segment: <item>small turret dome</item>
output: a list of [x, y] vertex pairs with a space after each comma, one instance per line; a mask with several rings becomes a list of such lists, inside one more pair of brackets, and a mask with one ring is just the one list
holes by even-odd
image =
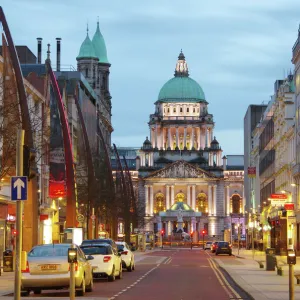
[[151, 150], [152, 149], [152, 145], [147, 136], [146, 139], [143, 144], [143, 150]]
[[97, 28], [92, 40], [92, 43], [95, 50], [95, 53], [98, 58], [100, 63], [109, 63], [108, 60], [107, 55], [107, 51], [104, 39], [100, 31], [99, 24], [99, 22], [97, 22]]
[[211, 143], [211, 149], [217, 149], [215, 150], [220, 149], [219, 144], [219, 143], [216, 139], [216, 138], [215, 136]]
[[94, 48], [92, 42], [89, 37], [88, 33], [87, 31], [87, 35], [80, 48], [79, 54], [76, 59], [88, 59], [92, 58], [97, 59]]

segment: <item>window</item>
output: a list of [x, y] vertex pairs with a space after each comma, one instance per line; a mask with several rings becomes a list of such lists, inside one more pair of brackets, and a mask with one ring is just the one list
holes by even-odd
[[183, 111], [181, 106], [180, 109], [181, 114]]
[[232, 213], [237, 214], [241, 213], [240, 212], [240, 205], [241, 199], [239, 195], [236, 194], [232, 196]]
[[196, 111], [196, 109], [194, 107], [193, 110], [194, 114]]
[[205, 193], [202, 193], [198, 194], [196, 202], [196, 210], [199, 212], [206, 213], [208, 212], [208, 208], [207, 197]]
[[189, 108], [187, 108], [187, 112], [189, 112]]
[[85, 77], [88, 78], [88, 68], [86, 68], [85, 71]]
[[176, 108], [174, 106], [173, 111], [174, 112], [176, 112]]
[[168, 114], [170, 111], [169, 107], [167, 110]]

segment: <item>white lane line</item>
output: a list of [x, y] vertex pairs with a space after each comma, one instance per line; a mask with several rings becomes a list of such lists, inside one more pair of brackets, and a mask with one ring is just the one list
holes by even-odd
[[150, 270], [145, 274], [137, 280], [136, 281], [136, 282], [124, 289], [120, 292], [116, 294], [110, 298], [108, 299], [111, 300], [112, 300], [116, 298], [123, 293], [128, 290], [128, 289], [136, 284], [149, 274], [161, 265], [159, 263], [158, 265]]

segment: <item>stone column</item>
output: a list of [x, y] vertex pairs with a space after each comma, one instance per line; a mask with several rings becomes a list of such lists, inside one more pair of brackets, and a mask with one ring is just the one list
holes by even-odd
[[208, 214], [211, 215], [212, 213], [212, 188], [209, 184], [208, 186]]
[[241, 213], [244, 213], [245, 205], [244, 189], [244, 185], [242, 185], [242, 206]]
[[155, 148], [158, 148], [158, 142], [157, 144], [158, 140], [158, 126], [156, 123], [155, 128]]
[[161, 147], [164, 151], [165, 150], [164, 143], [164, 139], [165, 141], [164, 136], [165, 138], [164, 133], [164, 129], [161, 125], [160, 132], [160, 142], [161, 144], [160, 149]]
[[149, 206], [148, 191], [148, 185], [145, 185], [145, 214], [148, 215], [149, 215]]
[[176, 147], [179, 148], [179, 129], [180, 128], [176, 127]]
[[170, 200], [169, 189], [169, 185], [166, 185], [166, 209], [169, 209], [170, 207]]
[[230, 198], [229, 191], [230, 187], [228, 186], [227, 185], [226, 198], [226, 203], [227, 201], [226, 205], [227, 203], [226, 215], [229, 216], [231, 212], [230, 211]]
[[150, 213], [149, 211], [150, 215], [153, 215], [153, 185], [150, 185]]
[[171, 235], [172, 234], [171, 221], [168, 221], [167, 225], [168, 223], [168, 235]]
[[216, 191], [217, 185], [214, 185], [213, 188], [213, 213], [215, 217], [216, 215], [216, 206], [217, 202], [216, 204], [217, 198]]
[[208, 130], [206, 126], [205, 127], [205, 147], [208, 147]]
[[197, 130], [197, 139], [198, 141], [197, 150], [200, 150], [201, 138], [201, 130], [200, 126]]
[[172, 206], [175, 200], [174, 197], [175, 199], [174, 192], [174, 185], [172, 185], [171, 188], [171, 193], [170, 206]]
[[191, 231], [191, 222], [188, 222], [188, 226], [187, 230], [188, 228], [188, 233], [192, 232]]
[[184, 127], [184, 149], [186, 149], [186, 139], [187, 129], [188, 128]]
[[191, 140], [191, 151], [194, 147], [194, 127], [192, 127]]
[[166, 128], [168, 129], [168, 150], [171, 150], [171, 128], [170, 127]]
[[190, 191], [190, 185], [188, 185], [187, 188], [187, 203], [190, 207], [191, 206]]
[[194, 184], [192, 187], [192, 209], [195, 210], [196, 210], [195, 199], [196, 201], [195, 197], [196, 199], [195, 190], [196, 186]]
[[196, 230], [196, 218], [195, 217], [191, 217], [191, 228], [192, 226], [191, 231], [195, 232]]

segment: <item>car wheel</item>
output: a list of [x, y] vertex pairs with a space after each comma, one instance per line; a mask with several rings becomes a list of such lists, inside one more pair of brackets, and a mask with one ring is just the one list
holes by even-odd
[[34, 292], [35, 295], [40, 294], [41, 294], [41, 290], [39, 289], [35, 289]]
[[135, 270], [135, 263], [133, 263], [132, 268], [132, 270]]
[[91, 273], [91, 279], [89, 285], [86, 286], [86, 291], [88, 292], [92, 292], [93, 290], [93, 277]]
[[122, 279], [123, 276], [122, 265], [120, 265], [120, 269], [119, 274], [117, 277], [117, 279]]
[[30, 291], [26, 290], [22, 290], [24, 291], [21, 291], [21, 296], [25, 297], [29, 296]]
[[131, 272], [133, 269], [133, 265], [131, 260], [129, 267], [128, 265], [127, 270], [129, 272]]
[[76, 290], [77, 297], [78, 296], [84, 296], [86, 289], [85, 280], [85, 276], [83, 276], [82, 281], [82, 283], [80, 289]]
[[110, 276], [108, 276], [108, 281], [113, 282], [111, 281], [115, 281], [115, 268], [114, 266], [112, 272]]

